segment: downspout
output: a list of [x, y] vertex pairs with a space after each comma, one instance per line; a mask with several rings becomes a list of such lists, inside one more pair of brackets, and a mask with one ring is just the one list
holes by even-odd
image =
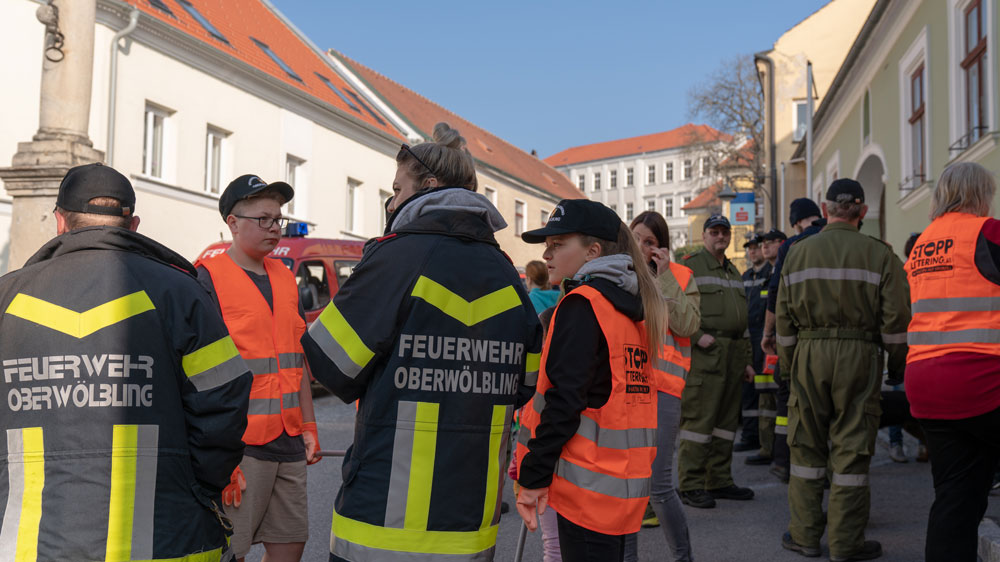
[[[767, 91], [767, 103], [766, 114], [769, 160], [768, 164], [771, 188], [770, 192], [771, 220], [772, 227], [778, 228], [779, 210], [777, 192], [776, 148], [775, 131], [775, 90], [774, 61], [764, 52], [754, 54], [755, 62], [760, 61], [767, 65], [768, 82]], [[784, 194], [782, 192], [781, 203], [783, 209], [784, 203]], [[785, 187], [782, 181], [782, 189]]]
[[[782, 161], [781, 166], [781, 178], [780, 185], [781, 183], [780, 194], [780, 208], [786, 208], [785, 202], [786, 194], [786, 163]], [[781, 226], [776, 226], [780, 230], [785, 230]]]
[[113, 36], [110, 51], [110, 67], [107, 135], [106, 160], [109, 167], [113, 167], [114, 151], [115, 128], [117, 85], [117, 57], [120, 40], [133, 32], [137, 26], [140, 11], [134, 7], [129, 16], [129, 22], [127, 26]]
[[813, 182], [813, 124], [814, 108], [812, 83], [813, 77], [813, 73], [811, 61], [807, 61], [807, 70], [806, 79], [807, 93], [807, 115], [806, 146], [806, 165], [807, 169], [806, 176], [806, 192], [811, 198], [816, 199], [812, 196]]

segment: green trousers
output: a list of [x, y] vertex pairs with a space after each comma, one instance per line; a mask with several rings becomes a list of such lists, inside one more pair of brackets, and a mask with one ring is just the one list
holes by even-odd
[[760, 449], [759, 454], [763, 456], [769, 457], [773, 456], [773, 450], [775, 422], [777, 414], [777, 406], [775, 394], [772, 390], [771, 392], [760, 392], [758, 412], [759, 410], [758, 432], [760, 444]]
[[[873, 454], [880, 413], [881, 353], [875, 344], [860, 340], [826, 339], [800, 339], [794, 353], [788, 405], [788, 444], [790, 448], [790, 480], [788, 492], [790, 512], [789, 530], [794, 541], [801, 545], [819, 547], [824, 527], [828, 525], [828, 540], [831, 557], [845, 557], [855, 553], [862, 547], [870, 510], [869, 465]], [[830, 490], [827, 517], [823, 512], [824, 485], [828, 477], [828, 465], [833, 473], [829, 474]]]
[[679, 492], [722, 488], [733, 484], [731, 469], [733, 442], [739, 421], [742, 377], [747, 364], [749, 341], [745, 339], [732, 339], [719, 337], [707, 350], [694, 345], [692, 349], [692, 365], [682, 396], [678, 456]]

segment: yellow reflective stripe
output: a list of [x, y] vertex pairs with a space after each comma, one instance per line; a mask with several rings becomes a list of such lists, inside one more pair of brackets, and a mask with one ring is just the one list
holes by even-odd
[[521, 300], [513, 286], [507, 286], [470, 302], [436, 282], [424, 276], [420, 276], [414, 286], [411, 296], [419, 298], [469, 327], [514, 308], [521, 306]]
[[218, 366], [240, 354], [231, 336], [226, 336], [220, 339], [184, 356], [182, 360], [182, 366], [186, 376], [191, 377]]
[[80, 313], [22, 293], [18, 293], [7, 308], [6, 313], [79, 339], [144, 312], [156, 309], [145, 291], [138, 291], [103, 304]]
[[475, 554], [492, 548], [496, 543], [498, 525], [475, 531], [434, 531], [392, 528], [373, 525], [341, 516], [334, 510], [332, 522], [332, 543], [341, 540], [367, 547], [391, 551], [448, 555]]
[[181, 557], [165, 559], [140, 560], [132, 561], [133, 562], [220, 562], [222, 555], [222, 547], [209, 551], [205, 551], [191, 554]]
[[322, 313], [318, 319], [335, 341], [359, 368], [364, 368], [374, 356], [374, 352], [369, 349], [337, 308], [332, 302]]
[[106, 562], [127, 562], [131, 560], [131, 552], [136, 476], [136, 465], [138, 450], [138, 425], [114, 425], [113, 429], [110, 500], [109, 505]]
[[426, 530], [428, 522], [438, 426], [439, 403], [418, 402], [416, 411], [410, 474], [404, 523], [404, 528], [412, 530]]
[[485, 500], [481, 529], [485, 529], [491, 526], [496, 513], [500, 479], [501, 464], [506, 456], [499, 453], [503, 443], [507, 414], [507, 406], [495, 405], [493, 409], [491, 426]]
[[[35, 560], [37, 556], [39, 527], [42, 511], [42, 493], [45, 481], [44, 464], [44, 448], [43, 431], [41, 427], [34, 427], [17, 430], [8, 430], [8, 440], [13, 432], [19, 432], [22, 443], [19, 454], [22, 468], [23, 482], [20, 499], [20, 511], [16, 534], [16, 548], [14, 552], [14, 560]], [[16, 454], [11, 450], [12, 456]]]
[[777, 416], [775, 421], [776, 425], [783, 426], [787, 426], [788, 424], [788, 420], [787, 416]]
[[526, 372], [531, 373], [539, 370], [540, 366], [541, 353], [533, 353], [529, 352], [526, 356]]

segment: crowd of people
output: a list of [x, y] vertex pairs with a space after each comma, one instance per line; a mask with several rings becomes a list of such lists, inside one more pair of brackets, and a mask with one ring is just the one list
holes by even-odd
[[659, 526], [675, 562], [694, 559], [683, 505], [710, 510], [721, 500], [752, 501], [755, 493], [732, 479], [733, 451], [752, 451], [745, 463], [765, 466], [788, 487], [789, 524], [780, 545], [807, 557], [819, 557], [823, 532], [834, 562], [881, 557], [881, 544], [865, 537], [870, 502], [869, 469], [879, 426], [901, 426], [926, 444], [936, 491], [926, 534], [926, 560], [976, 560], [976, 533], [1000, 458], [1000, 334], [1000, 222], [989, 217], [996, 190], [992, 175], [978, 164], [958, 163], [944, 170], [932, 194], [930, 226], [907, 244], [905, 265], [890, 246], [859, 231], [867, 210], [863, 186], [847, 178], [832, 182], [821, 204], [802, 198], [790, 204], [791, 239], [775, 228], [744, 241], [749, 268], [741, 274], [731, 261], [732, 229], [727, 217], [713, 214], [703, 223], [703, 249], [673, 260], [667, 223], [657, 212], [643, 212], [626, 226], [609, 207], [586, 199], [562, 200], [542, 228], [522, 233], [524, 242], [541, 245], [541, 259], [525, 266], [526, 284], [493, 235], [507, 223], [477, 187], [475, 164], [459, 132], [441, 122], [430, 142], [400, 148], [384, 236], [368, 241], [359, 264], [315, 322], [307, 327], [294, 274], [269, 255], [282, 235], [282, 206], [294, 197], [292, 186], [247, 174], [232, 181], [219, 199], [219, 211], [233, 238], [228, 250], [194, 264], [138, 232], [134, 191], [128, 179], [101, 163], [74, 167], [62, 179], [54, 212], [58, 233], [20, 269], [0, 279], [0, 349], [8, 408], [1, 411], [7, 451], [0, 552], [13, 560], [243, 560], [253, 544], [264, 544], [266, 561], [298, 561], [308, 538], [306, 466], [321, 460], [309, 375], [357, 409], [353, 442], [343, 461], [343, 482], [333, 503], [330, 561], [493, 560], [506, 474], [515, 479], [516, 509], [528, 530], [542, 529], [545, 561], [636, 561], [640, 527]]

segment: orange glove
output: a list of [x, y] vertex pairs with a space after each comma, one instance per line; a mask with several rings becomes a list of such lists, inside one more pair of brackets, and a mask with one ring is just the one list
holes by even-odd
[[232, 505], [235, 507], [240, 507], [242, 500], [242, 492], [246, 490], [246, 481], [241, 469], [238, 465], [231, 475], [230, 484], [225, 487], [222, 493], [223, 505]]
[[320, 448], [318, 437], [317, 423], [314, 421], [312, 422], [305, 422], [302, 424], [303, 432], [302, 434], [306, 448], [306, 456], [307, 464], [310, 465], [317, 463], [323, 458], [318, 455]]

